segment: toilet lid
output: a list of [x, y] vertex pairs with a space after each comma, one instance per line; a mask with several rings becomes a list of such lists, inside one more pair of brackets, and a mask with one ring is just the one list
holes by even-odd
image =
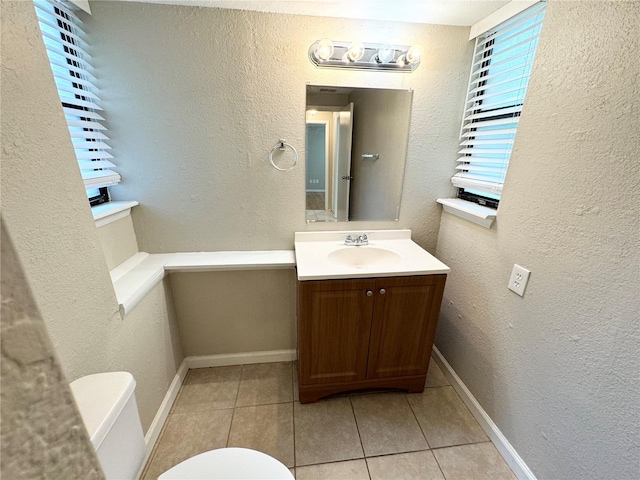
[[286, 466], [274, 458], [261, 452], [244, 448], [223, 448], [205, 452], [190, 458], [173, 467], [159, 476], [157, 480], [286, 480], [293, 480], [293, 476]]

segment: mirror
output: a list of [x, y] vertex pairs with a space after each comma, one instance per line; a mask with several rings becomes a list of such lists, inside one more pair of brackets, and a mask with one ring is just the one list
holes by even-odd
[[307, 222], [398, 220], [406, 158], [412, 100], [412, 90], [405, 90], [307, 85], [306, 96], [306, 216]]

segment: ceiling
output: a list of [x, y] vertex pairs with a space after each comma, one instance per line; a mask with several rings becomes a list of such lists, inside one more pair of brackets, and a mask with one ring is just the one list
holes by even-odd
[[274, 13], [332, 17], [373, 20], [466, 26], [472, 25], [509, 2], [508, 0], [353, 0], [232, 0], [128, 0], [152, 3], [235, 9]]

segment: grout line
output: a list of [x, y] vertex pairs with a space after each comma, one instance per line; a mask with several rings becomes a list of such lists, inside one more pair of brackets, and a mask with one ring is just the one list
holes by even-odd
[[245, 367], [245, 365], [240, 365], [240, 369], [241, 373], [238, 383], [238, 388], [236, 393], [236, 397], [234, 403], [234, 409], [238, 407], [238, 403], [237, 405], [239, 394], [240, 388], [242, 381], [244, 377]]
[[230, 435], [235, 415], [235, 408], [233, 408], [232, 411], [232, 416], [230, 422], [228, 431], [227, 435], [227, 439], [225, 443], [225, 447], [228, 447], [229, 445]]
[[427, 445], [430, 449], [432, 448], [427, 438], [427, 436], [423, 429], [411, 404], [407, 396], [409, 394], [405, 393], [405, 400], [406, 400], [413, 415], [418, 425]]
[[431, 450], [438, 450], [456, 447], [461, 447], [470, 445], [481, 444], [489, 443], [493, 444], [494, 443], [490, 440], [486, 440], [488, 441], [475, 442], [456, 444], [443, 446], [435, 447], [431, 448]]
[[229, 429], [225, 446], [228, 447], [229, 445], [230, 435], [233, 423], [235, 416], [237, 400], [239, 395], [240, 385], [241, 379], [242, 381], [243, 366], [241, 366], [241, 372], [240, 379], [239, 379], [236, 393], [236, 397], [234, 401], [234, 406], [232, 410], [232, 417], [230, 422]]
[[362, 451], [363, 453], [363, 457], [362, 457], [365, 461], [366, 466], [369, 479], [371, 479], [371, 475], [370, 473], [368, 464], [366, 460], [366, 454], [363, 443], [358, 424], [357, 418], [351, 397], [352, 396], [348, 396], [349, 401], [352, 411], [353, 416], [361, 446]]
[[434, 458], [439, 469], [440, 470], [442, 475], [445, 480], [447, 480], [443, 470], [432, 448], [431, 454], [432, 452], [433, 458]]
[[295, 376], [295, 369], [294, 362], [291, 362], [292, 368], [291, 380], [292, 388], [292, 408], [291, 412], [292, 416], [293, 436], [293, 464], [294, 472], [297, 465], [296, 450], [296, 441], [295, 443], [296, 438], [295, 431], [296, 431], [295, 424], [295, 384], [294, 380]]
[[430, 449], [419, 449], [417, 450], [413, 450], [398, 452], [389, 453], [385, 453], [373, 455], [366, 457], [366, 459], [370, 459], [382, 457], [387, 457], [399, 455], [403, 455], [422, 452], [429, 452], [432, 450]]

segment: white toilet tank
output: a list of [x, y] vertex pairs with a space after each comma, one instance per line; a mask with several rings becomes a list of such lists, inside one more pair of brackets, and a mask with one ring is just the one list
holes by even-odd
[[134, 480], [142, 464], [145, 454], [145, 443], [134, 394], [136, 382], [129, 372], [111, 372], [85, 376], [69, 384], [107, 480]]

